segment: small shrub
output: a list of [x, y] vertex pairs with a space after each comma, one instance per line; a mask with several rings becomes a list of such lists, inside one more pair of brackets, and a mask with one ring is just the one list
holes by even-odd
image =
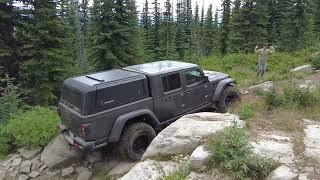
[[14, 139], [12, 135], [8, 132], [3, 123], [2, 126], [0, 128], [0, 155], [5, 155], [9, 154], [9, 152], [13, 149], [13, 145]]
[[239, 179], [243, 179], [247, 177], [258, 178], [263, 178], [276, 167], [276, 163], [272, 160], [268, 158], [263, 158], [258, 156], [253, 153], [252, 147], [244, 130], [236, 127], [229, 127], [217, 135], [211, 138], [208, 145], [210, 150], [212, 154], [210, 164], [213, 166], [220, 166], [224, 170], [231, 174], [234, 178]]
[[308, 89], [300, 89], [293, 87], [294, 88], [289, 88], [285, 90], [284, 90], [283, 94], [281, 94], [275, 91], [270, 92], [266, 93], [265, 97], [265, 101], [269, 109], [281, 107], [289, 109], [292, 108], [301, 108], [310, 107], [314, 105], [317, 101], [317, 97], [314, 92], [313, 92]]
[[55, 111], [51, 109], [37, 106], [30, 110], [15, 116], [11, 118], [6, 126], [6, 131], [14, 137], [14, 142], [18, 147], [25, 146], [33, 147], [38, 146], [43, 146], [47, 144], [57, 133], [56, 127], [60, 120], [58, 116]]
[[178, 170], [169, 175], [164, 177], [163, 180], [182, 180], [187, 179], [185, 178], [189, 175], [190, 171], [189, 166], [186, 162], [183, 162], [181, 166], [180, 166]]
[[2, 79], [0, 81], [0, 123], [3, 123], [9, 119], [11, 115], [13, 115], [18, 112], [20, 106], [22, 101], [20, 97], [21, 96], [21, 92], [19, 90], [19, 85], [15, 85], [14, 82], [14, 78], [11, 78], [7, 75]]
[[314, 68], [319, 69], [320, 69], [320, 52], [315, 53], [313, 56], [312, 54], [311, 61], [311, 62]]
[[250, 104], [246, 104], [243, 106], [242, 107], [239, 113], [239, 115], [241, 120], [246, 120], [254, 117], [255, 115], [255, 111], [254, 107]]

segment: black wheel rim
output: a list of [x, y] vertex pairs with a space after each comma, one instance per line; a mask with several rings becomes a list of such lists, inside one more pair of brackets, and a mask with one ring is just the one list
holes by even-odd
[[231, 92], [226, 96], [225, 103], [226, 107], [228, 107], [228, 108], [232, 106], [238, 99], [239, 98], [237, 94], [238, 93], [232, 92]]
[[141, 155], [145, 152], [147, 148], [150, 143], [150, 141], [147, 135], [141, 135], [139, 136], [134, 140], [132, 145], [132, 149], [134, 152], [136, 154], [140, 156]]

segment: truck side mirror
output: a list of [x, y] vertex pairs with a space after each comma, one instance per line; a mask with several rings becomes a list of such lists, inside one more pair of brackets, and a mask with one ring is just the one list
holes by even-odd
[[204, 76], [204, 82], [208, 82], [209, 81], [208, 76]]

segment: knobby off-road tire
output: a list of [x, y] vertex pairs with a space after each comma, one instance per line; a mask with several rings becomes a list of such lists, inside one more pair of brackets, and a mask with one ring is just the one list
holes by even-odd
[[231, 86], [227, 86], [224, 91], [220, 98], [218, 103], [217, 104], [217, 111], [221, 113], [223, 113], [227, 112], [230, 107], [235, 103], [241, 100], [240, 93], [235, 87]]
[[119, 147], [119, 152], [122, 159], [127, 159], [135, 161], [139, 160], [142, 156], [146, 149], [154, 138], [156, 137], [156, 133], [154, 129], [149, 125], [145, 123], [136, 123], [127, 127], [124, 131], [120, 139], [118, 147]]

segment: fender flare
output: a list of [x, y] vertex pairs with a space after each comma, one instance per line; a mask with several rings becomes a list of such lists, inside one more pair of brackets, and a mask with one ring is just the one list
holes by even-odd
[[151, 117], [152, 121], [156, 126], [160, 124], [160, 122], [153, 112], [151, 110], [147, 109], [142, 109], [140, 110], [135, 111], [125, 114], [124, 114], [118, 117], [115, 122], [112, 128], [111, 132], [109, 136], [109, 142], [117, 142], [120, 138], [123, 128], [126, 123], [126, 122], [130, 121], [130, 119], [143, 115], [147, 115]]
[[219, 82], [213, 96], [213, 102], [218, 101], [226, 86], [235, 82], [236, 81], [230, 78], [226, 78], [228, 79], [225, 79]]

